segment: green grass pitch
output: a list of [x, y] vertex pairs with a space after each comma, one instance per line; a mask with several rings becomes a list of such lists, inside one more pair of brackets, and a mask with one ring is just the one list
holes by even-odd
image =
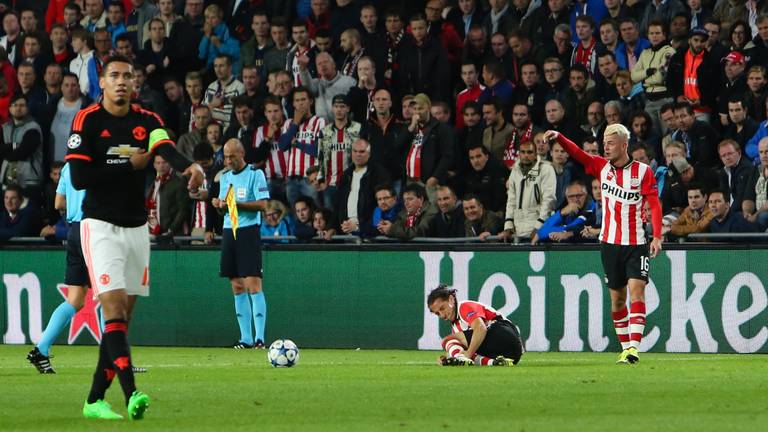
[[[88, 391], [97, 353], [95, 347], [54, 347], [56, 375], [40, 375], [24, 359], [30, 347], [0, 345], [0, 431], [112, 430], [187, 431], [407, 431], [761, 431], [768, 423], [768, 355], [641, 354], [641, 363], [634, 366], [616, 366], [613, 353], [528, 353], [516, 368], [448, 368], [435, 365], [436, 352], [364, 350], [302, 350], [299, 366], [289, 369], [274, 369], [268, 364], [264, 350], [236, 351], [232, 349], [132, 347], [135, 364], [149, 368], [149, 373], [137, 375], [138, 388], [152, 396], [152, 403], [141, 423], [125, 421], [109, 422], [82, 419], [82, 405]], [[122, 393], [116, 378], [106, 397], [120, 413], [125, 414]]]

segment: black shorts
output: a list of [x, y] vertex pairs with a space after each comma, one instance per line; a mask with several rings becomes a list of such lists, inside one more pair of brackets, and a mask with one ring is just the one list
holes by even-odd
[[[494, 358], [501, 356], [512, 359], [515, 364], [519, 362], [524, 352], [523, 342], [516, 326], [508, 320], [499, 319], [491, 323], [488, 329], [485, 339], [478, 349], [476, 353], [486, 357]], [[468, 344], [471, 343], [473, 330], [469, 330], [464, 332]]]
[[236, 241], [231, 229], [224, 229], [222, 237], [222, 246], [220, 266], [220, 275], [227, 278], [262, 277], [262, 257], [261, 252], [260, 229], [259, 225], [247, 226], [249, 227], [238, 228]]
[[605, 282], [610, 289], [623, 289], [627, 284], [629, 279], [637, 279], [642, 280], [647, 283], [649, 271], [649, 244], [635, 245], [617, 245], [605, 243], [601, 243], [601, 258], [605, 274]]
[[67, 236], [66, 251], [66, 259], [65, 284], [71, 286], [90, 286], [90, 281], [87, 267], [83, 256], [80, 238], [80, 222], [70, 224]]

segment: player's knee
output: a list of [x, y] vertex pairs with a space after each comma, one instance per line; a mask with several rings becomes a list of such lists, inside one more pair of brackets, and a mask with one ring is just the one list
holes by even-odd
[[241, 280], [237, 280], [233, 279], [232, 281], [231, 279], [231, 285], [233, 294], [237, 295], [245, 292], [245, 288], [244, 284]]
[[80, 298], [77, 298], [73, 299], [68, 299], [68, 303], [77, 311], [81, 310], [84, 306], [84, 299]]

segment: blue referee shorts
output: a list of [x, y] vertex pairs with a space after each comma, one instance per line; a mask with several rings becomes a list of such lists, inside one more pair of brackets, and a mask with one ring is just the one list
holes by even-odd
[[80, 222], [75, 222], [70, 224], [67, 236], [66, 251], [66, 259], [65, 284], [71, 286], [90, 286], [88, 270], [83, 256], [80, 237]]
[[237, 239], [234, 238], [232, 229], [223, 229], [221, 258], [220, 265], [220, 276], [228, 278], [262, 277], [262, 256], [261, 251], [260, 228], [259, 224], [245, 227], [238, 228], [237, 233]]

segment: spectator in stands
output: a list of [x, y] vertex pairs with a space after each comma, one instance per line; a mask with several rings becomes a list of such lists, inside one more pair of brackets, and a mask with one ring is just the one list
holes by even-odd
[[601, 182], [599, 179], [594, 178], [590, 180], [591, 188], [591, 198], [595, 205], [595, 212], [594, 210], [595, 218], [594, 223], [590, 225], [586, 223], [580, 234], [586, 241], [591, 241], [597, 239], [601, 232], [602, 221], [603, 217]]
[[593, 76], [597, 70], [597, 40], [594, 35], [595, 33], [595, 19], [589, 15], [579, 15], [575, 21], [575, 30], [572, 29], [576, 37], [573, 41], [577, 44], [573, 49], [570, 63], [572, 67], [581, 64], [588, 72], [588, 76]]
[[386, 50], [387, 52], [386, 39], [383, 27], [380, 22], [376, 6], [372, 4], [363, 4], [360, 9], [360, 22], [359, 29], [361, 33], [362, 44], [366, 49], [368, 55], [378, 67], [376, 71], [376, 79], [382, 83], [384, 80], [383, 67], [386, 63]]
[[[750, 190], [753, 190], [755, 186], [752, 180], [754, 177], [753, 172], [755, 168], [753, 164], [746, 158], [742, 156], [741, 148], [738, 143], [732, 140], [723, 140], [718, 144], [717, 148], [720, 160], [724, 167], [719, 171], [720, 185], [719, 189], [727, 193], [726, 197], [735, 212], [743, 211], [746, 214], [748, 214], [744, 205], [744, 201]], [[755, 203], [749, 203], [747, 208], [753, 208]]]
[[386, 41], [387, 45], [387, 57], [386, 64], [384, 68], [384, 77], [387, 82], [394, 82], [395, 76], [394, 71], [399, 70], [400, 59], [400, 48], [410, 43], [411, 39], [411, 35], [405, 32], [403, 21], [400, 13], [395, 9], [388, 9], [385, 15]]
[[313, 226], [313, 214], [315, 210], [315, 204], [312, 198], [304, 196], [297, 197], [293, 206], [295, 216], [292, 231], [299, 241], [306, 241], [312, 238], [317, 234]]
[[348, 167], [352, 150], [352, 144], [360, 138], [362, 125], [358, 122], [352, 121], [349, 115], [350, 107], [347, 97], [342, 94], [334, 96], [332, 104], [333, 121], [321, 129], [318, 139], [318, 164], [320, 169], [318, 178], [323, 194], [323, 203], [326, 208], [333, 209], [337, 208], [337, 198], [338, 186], [345, 171]]
[[[458, 3], [458, 7], [451, 9], [447, 16], [447, 20], [450, 21], [458, 32], [459, 36], [462, 40], [468, 39], [468, 34], [471, 28], [484, 22], [485, 16], [483, 7], [479, 7], [476, 0], [460, 0]], [[519, 21], [517, 23], [519, 26]]]
[[301, 73], [302, 69], [306, 69], [309, 76], [313, 78], [318, 76], [315, 59], [319, 51], [309, 36], [307, 26], [304, 22], [298, 21], [293, 23], [292, 28], [292, 37], [294, 44], [289, 50], [286, 55], [286, 62], [285, 69], [289, 71], [292, 75], [294, 86], [308, 86], [309, 84], [306, 79], [301, 77]]
[[14, 93], [24, 96], [27, 101], [28, 109], [34, 116], [38, 116], [44, 108], [46, 101], [45, 92], [41, 86], [37, 84], [37, 74], [32, 63], [22, 62], [17, 69], [18, 90]]
[[375, 187], [375, 197], [377, 206], [374, 210], [371, 222], [371, 228], [374, 233], [381, 233], [382, 221], [387, 221], [392, 222], [396, 220], [397, 216], [401, 210], [402, 205], [398, 200], [396, 192], [392, 186], [385, 184]]
[[39, 209], [38, 204], [24, 198], [21, 186], [14, 184], [7, 184], [3, 193], [4, 201], [4, 207], [2, 212], [0, 212], [0, 242], [4, 242], [15, 237], [36, 236], [39, 232]]
[[55, 205], [56, 197], [56, 190], [61, 177], [61, 171], [65, 163], [60, 160], [52, 162], [49, 172], [49, 176], [50, 182], [45, 183], [43, 192], [42, 211], [42, 222], [44, 226], [45, 236], [41, 231], [41, 237], [46, 237], [55, 235], [55, 225], [61, 220], [61, 213], [57, 210]]
[[509, 1], [501, 0], [489, 0], [490, 9], [485, 18], [484, 24], [487, 34], [492, 35], [498, 32], [505, 33], [513, 28], [508, 16], [511, 9]]
[[218, 167], [214, 166], [214, 157], [213, 148], [208, 144], [204, 142], [199, 144], [194, 148], [192, 160], [200, 165], [205, 171], [205, 178], [202, 186], [195, 192], [189, 192], [189, 198], [191, 202], [192, 214], [192, 218], [190, 222], [190, 235], [195, 236], [204, 236], [203, 240], [204, 244], [211, 244], [216, 233], [221, 233], [222, 227], [222, 217], [213, 206], [209, 197], [213, 197], [218, 196], [219, 184], [215, 177], [218, 173]]
[[264, 65], [265, 73], [267, 74], [281, 70], [286, 70], [287, 56], [291, 46], [288, 36], [288, 29], [287, 24], [282, 17], [275, 17], [270, 24], [269, 35], [274, 45], [264, 53]]
[[341, 230], [344, 234], [354, 234], [369, 236], [374, 232], [371, 222], [376, 204], [375, 187], [388, 183], [389, 177], [383, 167], [371, 161], [371, 145], [363, 139], [358, 139], [352, 145], [351, 153], [352, 165], [344, 171], [342, 179], [338, 186], [338, 197], [337, 212]]
[[156, 112], [162, 117], [166, 117], [166, 108], [165, 99], [161, 93], [150, 86], [147, 82], [148, 77], [147, 75], [145, 66], [135, 61], [134, 66], [134, 72], [135, 98], [143, 108]]
[[[460, 113], [456, 115], [463, 118], [463, 127], [457, 129], [458, 148], [462, 152], [462, 156], [470, 149], [483, 143], [483, 135], [484, 129], [482, 121], [482, 108], [477, 102], [471, 101], [467, 101], [464, 105]], [[462, 157], [457, 161], [457, 168], [460, 173], [464, 173], [469, 167], [469, 161]]]
[[276, 240], [277, 237], [285, 237], [291, 235], [290, 226], [288, 215], [288, 210], [282, 202], [271, 198], [267, 202], [264, 214], [264, 223], [261, 225], [260, 230], [262, 241], [271, 243], [273, 242], [288, 243], [288, 239], [280, 240]]
[[462, 208], [462, 203], [458, 200], [454, 190], [448, 186], [440, 186], [437, 190], [436, 199], [438, 210], [437, 214], [431, 219], [426, 236], [438, 238], [453, 238], [464, 237], [464, 214]]
[[[201, 40], [203, 36], [202, 31], [191, 24], [182, 17], [175, 13], [173, 0], [157, 0], [158, 12], [156, 18], [161, 20], [165, 26], [166, 44], [172, 48], [168, 67], [169, 73], [178, 79], [182, 79], [188, 70], [198, 70], [201, 66], [197, 51]], [[145, 44], [148, 39], [151, 25], [149, 21], [143, 26], [142, 39]]]
[[84, 0], [84, 17], [81, 22], [82, 27], [90, 33], [92, 33], [98, 28], [105, 28], [107, 23], [107, 14], [104, 8], [104, 4], [103, 0]]
[[[619, 71], [619, 65], [613, 52], [610, 51], [598, 52], [597, 72], [594, 76], [595, 86], [595, 96], [602, 102], [618, 99], [619, 97], [616, 85], [617, 74]], [[631, 79], [627, 71], [627, 76], [630, 87], [632, 86]]]
[[600, 58], [610, 53], [614, 62], [617, 66], [623, 70], [628, 69], [627, 64], [627, 57], [625, 45], [620, 41], [619, 32], [619, 23], [616, 19], [606, 18], [599, 21], [599, 36], [604, 50], [598, 52], [598, 67], [600, 70]]
[[537, 244], [541, 242], [564, 242], [579, 243], [585, 240], [582, 234], [586, 226], [595, 226], [595, 202], [589, 199], [586, 186], [578, 181], [573, 181], [566, 189], [565, 193], [567, 201], [547, 219], [531, 240], [531, 244]]
[[741, 96], [734, 96], [727, 102], [728, 110], [728, 124], [723, 134], [723, 138], [735, 141], [741, 149], [747, 144], [750, 139], [754, 136], [758, 129], [758, 125], [755, 120], [748, 116], [748, 111]]
[[354, 28], [350, 28], [341, 33], [340, 47], [344, 57], [341, 62], [340, 73], [352, 77], [357, 81], [359, 77], [357, 70], [358, 63], [362, 57], [368, 55], [369, 53], [363, 45], [359, 31]]
[[465, 195], [461, 204], [464, 218], [464, 237], [476, 237], [483, 241], [491, 236], [499, 234], [503, 228], [503, 220], [497, 213], [486, 210], [481, 200], [476, 195]]
[[[563, 38], [567, 36], [563, 45], [567, 45], [567, 55], [570, 55], [572, 48], [571, 40], [572, 34], [570, 27], [570, 22], [568, 4], [567, 0], [548, 0], [545, 7], [543, 4], [534, 11], [531, 16], [523, 21], [521, 30], [530, 35], [534, 43], [541, 44], [549, 41], [552, 36], [556, 38]], [[560, 51], [560, 45], [557, 50]]]
[[310, 74], [308, 66], [310, 59], [308, 56], [304, 55], [298, 58], [300, 81], [309, 88], [314, 96], [315, 104], [315, 112], [317, 116], [323, 118], [328, 122], [333, 121], [332, 101], [336, 95], [346, 95], [352, 87], [356, 86], [356, 78], [338, 73], [332, 57], [327, 53], [318, 53], [315, 59], [318, 78], [313, 78]]
[[396, 220], [393, 223], [385, 220], [380, 221], [378, 228], [381, 233], [389, 237], [397, 238], [401, 240], [409, 240], [415, 237], [422, 237], [428, 235], [430, 220], [434, 218], [437, 212], [437, 207], [431, 204], [427, 196], [425, 188], [421, 185], [417, 183], [410, 183], [404, 187], [402, 195], [403, 199], [403, 208], [399, 213]]
[[406, 130], [399, 138], [395, 146], [396, 148], [407, 149], [405, 161], [405, 177], [406, 183], [418, 183], [425, 187], [430, 199], [434, 199], [437, 186], [445, 183], [449, 170], [454, 166], [455, 136], [451, 127], [438, 121], [431, 116], [431, 99], [426, 95], [421, 93], [414, 96], [414, 114]]
[[483, 120], [486, 126], [483, 133], [483, 144], [490, 153], [496, 160], [503, 161], [505, 152], [507, 145], [515, 130], [514, 126], [506, 122], [502, 110], [502, 105], [500, 99], [493, 97], [482, 103]]
[[63, 67], [69, 64], [74, 57], [74, 54], [70, 48], [68, 42], [68, 37], [67, 32], [63, 25], [57, 23], [51, 31], [50, 37], [52, 48], [52, 54], [53, 56], [52, 61], [59, 64]]
[[717, 92], [710, 89], [717, 89], [720, 82], [720, 72], [719, 59], [715, 59], [705, 48], [708, 35], [707, 31], [703, 29], [693, 29], [689, 38], [689, 48], [684, 51], [678, 51], [670, 60], [667, 73], [666, 85], [672, 96], [680, 102], [686, 102], [692, 106], [697, 119], [708, 123], [715, 110]]
[[221, 123], [225, 131], [229, 124], [232, 115], [233, 103], [234, 98], [244, 93], [245, 89], [243, 83], [235, 77], [231, 60], [226, 54], [218, 54], [213, 62], [216, 80], [209, 85], [205, 92], [204, 101], [212, 110], [212, 115], [214, 120]]
[[451, 70], [446, 51], [438, 40], [429, 35], [427, 21], [423, 15], [417, 14], [410, 21], [412, 38], [401, 46], [398, 55], [398, 60], [399, 67], [394, 75], [394, 87], [399, 94], [406, 94], [425, 93], [431, 100], [442, 101], [450, 100], [450, 84]]
[[513, 91], [514, 86], [506, 77], [504, 67], [501, 63], [492, 61], [484, 64], [482, 74], [486, 88], [482, 93], [478, 100], [479, 102], [483, 103], [492, 97], [496, 97], [499, 101], [502, 108], [509, 107], [512, 102], [514, 96]]
[[765, 67], [757, 65], [749, 68], [747, 72], [747, 91], [744, 92], [744, 97], [748, 110], [750, 116], [759, 122], [766, 120], [766, 96], [768, 93], [768, 88], [767, 84], [768, 80]]
[[662, 203], [663, 211], [665, 215], [669, 214], [673, 212], [679, 215], [687, 204], [687, 186], [693, 182], [701, 184], [704, 189], [708, 191], [717, 188], [719, 179], [714, 171], [706, 167], [697, 165], [695, 166], [690, 165], [684, 158], [678, 158], [671, 161], [669, 172], [660, 196]]
[[68, 0], [65, 0], [66, 4], [64, 7], [62, 23], [70, 36], [71, 36], [72, 32], [78, 29], [84, 30], [80, 22], [82, 18], [82, 10], [79, 4]]
[[240, 57], [244, 68], [245, 66], [255, 66], [258, 73], [262, 80], [266, 78], [267, 74], [265, 67], [265, 54], [275, 45], [270, 37], [270, 24], [268, 15], [263, 11], [258, 11], [253, 14], [251, 25], [251, 29], [253, 32], [253, 36], [241, 45], [241, 53]]
[[481, 145], [476, 145], [468, 149], [468, 157], [471, 167], [465, 174], [463, 188], [464, 194], [470, 194], [476, 196], [482, 203], [484, 208], [491, 212], [501, 213], [504, 209], [507, 200], [506, 183], [509, 174], [509, 170], [497, 160], [492, 158], [487, 148]]
[[716, 131], [706, 122], [695, 118], [693, 106], [686, 102], [679, 102], [675, 107], [675, 112], [678, 122], [679, 130], [673, 135], [673, 139], [681, 142], [685, 145], [686, 151], [686, 157], [689, 162], [706, 167], [713, 168], [718, 164], [717, 152], [715, 143], [719, 142], [719, 137]]
[[[728, 103], [733, 100], [738, 100], [745, 101], [743, 95], [747, 90], [745, 70], [745, 59], [744, 55], [737, 51], [733, 51], [722, 59], [721, 61], [725, 63], [724, 70], [724, 79], [718, 95], [718, 107], [720, 124], [726, 127], [729, 125], [728, 116]], [[745, 110], [745, 117], [748, 108], [746, 103], [742, 103]]]
[[119, 1], [111, 0], [107, 6], [107, 12], [106, 29], [111, 35], [113, 46], [116, 46], [116, 38], [120, 35], [126, 33], [125, 16], [125, 5]]
[[[619, 29], [622, 42], [618, 45], [623, 46], [624, 56], [627, 62], [626, 69], [631, 70], [638, 60], [643, 50], [651, 46], [649, 40], [640, 36], [639, 25], [637, 21], [632, 16], [627, 12], [619, 18], [613, 16], [614, 19], [619, 19]], [[619, 6], [621, 11], [625, 11], [629, 8], [617, 0], [606, 0], [606, 4], [616, 2]], [[623, 56], [617, 55], [617, 59]]]
[[692, 233], [699, 233], [707, 231], [713, 218], [713, 214], [707, 204], [708, 195], [701, 185], [690, 183], [687, 190], [688, 205], [677, 219], [669, 226], [662, 227], [662, 234], [670, 234], [676, 237], [685, 237]]
[[368, 122], [362, 133], [362, 137], [371, 144], [371, 160], [384, 168], [396, 191], [400, 190], [403, 171], [403, 162], [404, 158], [403, 151], [395, 146], [399, 136], [405, 132], [405, 125], [398, 122], [391, 110], [392, 104], [391, 93], [385, 89], [378, 89], [373, 96], [373, 105], [375, 113]]
[[551, 161], [551, 157], [550, 152], [551, 150], [549, 142], [548, 142], [543, 139], [544, 131], [534, 135], [534, 139], [533, 141], [536, 148], [537, 160]]
[[623, 113], [631, 113], [637, 111], [643, 110], [646, 104], [643, 92], [637, 92], [633, 93], [633, 84], [629, 72], [625, 71], [617, 71], [614, 83], [614, 92], [616, 96], [615, 98], [605, 103], [618, 102]]
[[212, 117], [210, 109], [205, 105], [199, 105], [194, 108], [193, 118], [192, 119], [194, 128], [188, 132], [180, 136], [177, 146], [177, 150], [192, 161], [194, 148], [199, 144], [204, 142], [208, 125], [212, 122]]
[[92, 40], [85, 30], [79, 29], [72, 32], [71, 37], [71, 45], [75, 55], [69, 64], [69, 71], [77, 76], [81, 91], [86, 96], [89, 92], [89, 83], [88, 66], [95, 52], [91, 48]]
[[451, 115], [450, 108], [447, 103], [441, 101], [435, 101], [432, 105], [430, 112], [433, 118], [444, 124], [450, 124], [450, 119]]
[[336, 235], [336, 220], [333, 214], [329, 209], [323, 208], [317, 208], [313, 213], [313, 221], [312, 225], [316, 234], [315, 239], [321, 241], [331, 241], [332, 237]]
[[2, 127], [4, 144], [0, 145], [0, 157], [7, 165], [3, 171], [2, 185], [16, 184], [23, 188], [24, 194], [36, 205], [41, 204], [43, 181], [44, 183], [43, 158], [43, 138], [40, 126], [29, 113], [27, 101], [23, 95], [18, 94], [11, 97], [9, 109], [10, 119]]
[[212, 122], [207, 125], [206, 131], [205, 142], [211, 146], [214, 152], [214, 167], [220, 169], [224, 168], [223, 149], [224, 145], [223, 134], [223, 128], [221, 124], [216, 122]]
[[547, 96], [547, 89], [540, 81], [538, 66], [532, 62], [528, 62], [521, 65], [521, 83], [515, 88], [515, 104], [521, 103], [527, 106], [529, 120], [540, 125], [545, 113], [543, 109]]
[[205, 8], [205, 22], [203, 30], [203, 35], [198, 48], [198, 58], [204, 61], [209, 72], [213, 69], [217, 79], [221, 79], [218, 72], [216, 62], [224, 56], [228, 59], [230, 74], [238, 75], [240, 70], [240, 43], [235, 37], [231, 35], [227, 26], [223, 21], [223, 12], [219, 6], [212, 4]]
[[[579, 125], [574, 121], [572, 122], [566, 119], [566, 112], [563, 105], [560, 101], [552, 99], [548, 101], [545, 106], [545, 110], [546, 122], [544, 128], [547, 129], [557, 130], [563, 135], [571, 137], [577, 142], [583, 141], [582, 140], [584, 133]], [[606, 108], [606, 119], [608, 119], [607, 110]], [[571, 112], [569, 115], [573, 115]]]
[[99, 85], [99, 72], [107, 59], [111, 54], [112, 47], [109, 33], [105, 30], [101, 29], [97, 29], [93, 34], [95, 51], [88, 64], [88, 84], [89, 82], [88, 96], [93, 100], [97, 100], [101, 95], [101, 89]]
[[768, 138], [764, 138], [760, 140], [759, 147], [760, 164], [753, 172], [753, 177], [749, 182], [755, 186], [747, 192], [744, 200], [745, 206], [745, 217], [751, 222], [757, 223], [763, 231], [768, 229]]
[[182, 235], [187, 234], [190, 203], [186, 187], [186, 181], [173, 170], [168, 162], [159, 155], [155, 155], [153, 165], [157, 175], [147, 194], [146, 205], [149, 214], [148, 225], [150, 234], [157, 235], [165, 234], [170, 235]]
[[650, 32], [650, 27], [653, 23], [655, 19], [665, 23], [669, 23], [678, 13], [686, 11], [683, 5], [679, 0], [651, 0], [646, 5], [640, 17], [640, 28], [642, 32]]
[[[41, 37], [34, 33], [22, 35], [23, 56], [20, 64], [25, 62], [32, 64], [35, 70], [36, 76], [41, 77], [44, 73], [45, 67], [52, 62], [52, 58], [50, 54], [50, 49], [44, 52]], [[46, 41], [51, 40], [46, 36], [44, 36]]]
[[556, 183], [555, 184], [555, 198], [556, 196], [555, 208], [559, 208], [566, 201], [565, 192], [568, 185], [573, 181], [578, 179], [581, 172], [561, 145], [557, 143], [552, 143], [550, 152], [551, 158], [551, 165], [555, 172]]
[[588, 106], [597, 99], [594, 92], [594, 87], [588, 89], [588, 84], [590, 80], [590, 72], [580, 63], [576, 63], [570, 68], [569, 75], [570, 88], [564, 92], [562, 103], [563, 107], [568, 115], [568, 121], [579, 127], [588, 123], [586, 116]]
[[[508, 33], [506, 39], [509, 50], [509, 65], [505, 64], [506, 71], [512, 82], [517, 87], [523, 84], [523, 74], [522, 72], [523, 66], [531, 64], [535, 66], [535, 60], [531, 42], [528, 36], [518, 31], [513, 31]], [[525, 87], [533, 87], [533, 83], [529, 81]], [[536, 66], [535, 74], [537, 75], [536, 80], [538, 83], [538, 70]], [[523, 98], [518, 96], [518, 100]]]
[[602, 103], [598, 101], [593, 101], [587, 108], [587, 124], [582, 126], [582, 130], [588, 135], [596, 139], [598, 143], [601, 143], [606, 124], [604, 116], [604, 108]]
[[470, 61], [464, 61], [461, 66], [461, 78], [466, 88], [456, 95], [456, 117], [455, 126], [457, 130], [464, 126], [463, 115], [459, 115], [458, 113], [462, 113], [464, 104], [469, 101], [477, 101], [482, 93], [485, 89], [484, 85], [480, 84], [478, 78], [479, 76], [476, 64]]
[[[653, 119], [657, 119], [662, 106], [673, 101], [672, 95], [665, 80], [666, 74], [670, 60], [675, 53], [675, 49], [668, 45], [664, 21], [648, 21], [647, 34], [651, 46], [643, 50], [631, 70], [631, 81], [642, 83], [647, 102], [645, 108]], [[656, 0], [652, 0], [649, 4], [649, 9]], [[669, 0], [673, 2], [677, 0]]]
[[508, 140], [503, 153], [502, 162], [506, 165], [508, 169], [511, 169], [517, 158], [517, 150], [522, 142], [527, 142], [532, 141], [534, 135], [541, 131], [539, 127], [535, 126], [532, 121], [529, 112], [529, 106], [523, 103], [516, 103], [512, 109], [512, 132]]
[[[747, 233], [760, 231], [760, 227], [744, 218], [743, 214], [731, 208], [728, 202], [727, 193], [721, 190], [717, 189], [710, 192], [708, 200], [708, 206], [713, 216], [709, 226], [709, 232], [718, 234], [727, 233]], [[712, 238], [713, 241], [745, 241], [748, 239], [718, 238]]]
[[520, 238], [531, 239], [555, 207], [556, 197], [555, 193], [556, 181], [555, 171], [549, 162], [537, 160], [534, 143], [521, 143], [518, 154], [518, 159], [509, 176], [504, 231], [500, 235], [506, 240], [514, 236]]
[[374, 95], [380, 87], [377, 77], [376, 66], [371, 57], [367, 56], [363, 56], [357, 63], [357, 85], [350, 88], [347, 96], [351, 104], [352, 116], [354, 120], [364, 124], [375, 115], [373, 100]]
[[325, 121], [322, 117], [312, 114], [312, 109], [314, 105], [311, 93], [307, 87], [299, 87], [293, 90], [292, 97], [294, 112], [294, 118], [286, 120], [279, 143], [279, 150], [284, 151], [289, 151], [288, 170], [287, 176], [286, 193], [289, 202], [293, 203], [298, 196], [303, 195], [316, 199], [317, 193], [310, 183], [308, 170], [317, 166], [317, 148], [320, 131], [325, 125]]
[[47, 110], [45, 123], [47, 124], [50, 131], [53, 151], [51, 155], [53, 161], [63, 161], [67, 151], [67, 141], [70, 135], [73, 120], [78, 111], [88, 105], [90, 101], [86, 97], [81, 94], [77, 76], [72, 73], [68, 73], [63, 76], [61, 88], [62, 92], [62, 97]]
[[557, 57], [549, 57], [543, 61], [544, 82], [546, 82], [545, 86], [547, 90], [545, 100], [548, 101], [552, 99], [556, 99], [560, 100], [568, 86], [568, 80], [565, 79], [564, 74], [564, 68], [562, 63]]

